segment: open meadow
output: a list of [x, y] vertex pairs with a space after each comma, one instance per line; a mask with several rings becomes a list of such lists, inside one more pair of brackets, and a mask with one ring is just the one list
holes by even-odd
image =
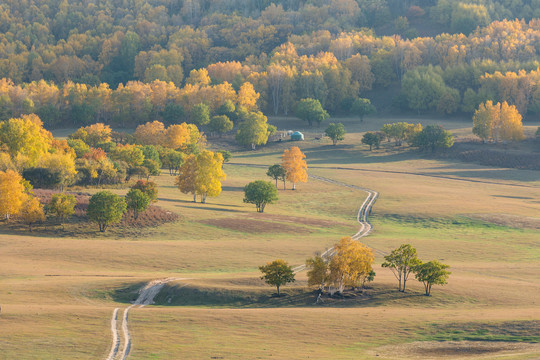
[[[131, 359], [471, 359], [475, 358], [534, 359], [540, 352], [540, 171], [492, 167], [432, 157], [388, 142], [371, 152], [360, 141], [363, 131], [378, 130], [385, 119], [370, 116], [364, 123], [345, 118], [346, 140], [333, 147], [329, 139], [317, 139], [325, 129], [306, 129], [306, 141], [295, 143], [306, 154], [309, 173], [380, 192], [369, 219], [375, 229], [361, 241], [376, 250], [375, 278], [363, 295], [341, 300], [331, 300], [315, 305], [316, 293], [308, 286], [305, 272], [298, 273], [296, 282], [282, 288], [287, 297], [272, 298], [273, 289], [260, 280], [259, 266], [278, 257], [298, 266], [317, 252], [323, 252], [341, 238], [358, 231], [357, 212], [367, 193], [313, 179], [297, 185], [296, 192], [278, 182], [279, 201], [257, 214], [254, 205], [243, 203], [243, 187], [252, 180], [266, 179], [267, 166], [281, 162], [282, 151], [293, 145], [290, 141], [275, 142], [253, 152], [230, 147], [234, 157], [223, 167], [227, 175], [221, 195], [204, 203], [193, 203], [190, 195], [181, 194], [166, 171], [152, 179], [159, 184], [158, 206], [179, 216], [176, 222], [138, 230], [118, 225], [103, 235], [96, 228], [84, 236], [73, 236], [60, 230], [47, 234], [5, 231], [0, 232], [0, 359], [106, 359], [111, 347], [111, 316], [114, 308], [124, 308], [137, 298], [137, 291], [150, 280], [174, 277], [155, 298], [156, 304], [130, 311]], [[403, 243], [413, 244], [422, 260], [438, 259], [450, 266], [451, 275], [447, 286], [435, 286], [431, 297], [423, 296], [423, 285], [410, 277], [407, 293], [400, 293], [391, 270], [381, 267], [383, 256]], [[445, 121], [445, 127], [460, 137], [471, 137], [471, 122], [457, 119]], [[287, 126], [304, 126], [289, 119], [269, 119], [282, 131]], [[211, 147], [227, 146], [226, 139], [210, 142]], [[526, 133], [531, 133], [539, 124], [527, 124]], [[123, 196], [128, 189], [110, 190]], [[422, 118], [422, 124], [437, 122]]]

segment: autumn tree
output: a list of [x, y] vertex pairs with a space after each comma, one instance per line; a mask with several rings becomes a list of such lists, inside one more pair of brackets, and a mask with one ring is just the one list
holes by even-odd
[[144, 180], [139, 180], [130, 188], [133, 189], [140, 190], [141, 192], [147, 196], [150, 200], [150, 202], [156, 202], [158, 197], [158, 190], [157, 185], [155, 182]]
[[150, 203], [150, 198], [144, 193], [141, 190], [132, 188], [126, 195], [125, 199], [126, 205], [127, 210], [131, 210], [134, 214], [134, 218], [137, 219], [140, 213], [145, 211], [149, 207]]
[[363, 287], [372, 271], [372, 264], [374, 260], [374, 256], [372, 250], [363, 244], [354, 240], [350, 237], [343, 237], [334, 247], [334, 254], [331, 259], [329, 265], [329, 280], [338, 291], [342, 293], [345, 286], [358, 287]]
[[18, 156], [25, 159], [26, 166], [33, 166], [50, 149], [52, 140], [52, 135], [42, 127], [42, 122], [35, 114], [30, 115], [25, 115], [20, 118], [12, 118], [8, 120], [0, 122], [0, 147], [5, 147], [14, 160]]
[[66, 218], [74, 214], [75, 210], [76, 200], [75, 196], [68, 194], [63, 194], [59, 193], [53, 195], [50, 201], [47, 205], [47, 213], [54, 216], [63, 224]]
[[213, 197], [218, 196], [221, 192], [221, 181], [226, 179], [226, 175], [223, 169], [223, 157], [221, 153], [204, 150], [197, 155], [197, 160], [198, 172], [196, 182], [197, 188], [197, 192], [201, 197], [201, 202], [205, 203], [207, 196]]
[[271, 182], [261, 180], [257, 180], [250, 183], [244, 187], [244, 197], [243, 202], [247, 203], [251, 203], [256, 205], [257, 212], [263, 213], [266, 205], [271, 204], [278, 200], [277, 191], [276, 186], [275, 188]]
[[277, 290], [277, 296], [280, 296], [280, 287], [287, 284], [295, 281], [294, 273], [291, 266], [289, 266], [287, 262], [280, 259], [272, 261], [263, 266], [258, 267], [263, 274], [264, 275], [260, 278], [265, 281], [267, 284], [276, 286]]
[[274, 164], [268, 168], [266, 175], [270, 177], [276, 181], [276, 189], [277, 187], [277, 181], [279, 180], [283, 181], [284, 189], [285, 190], [286, 171], [284, 167], [282, 165], [278, 164]]
[[215, 197], [221, 193], [221, 181], [225, 179], [226, 175], [223, 170], [223, 156], [219, 153], [215, 153], [207, 150], [203, 150], [198, 155], [189, 155], [179, 169], [176, 184], [181, 192], [186, 193], [193, 193], [195, 203], [197, 195], [201, 195], [201, 203], [205, 203], [207, 196]]
[[393, 250], [390, 254], [385, 256], [385, 261], [382, 265], [382, 267], [390, 268], [394, 275], [398, 281], [398, 291], [405, 292], [406, 286], [406, 282], [410, 273], [421, 263], [417, 256], [416, 249], [409, 244], [403, 244], [398, 248]]
[[332, 139], [334, 147], [336, 145], [338, 141], [340, 141], [344, 140], [346, 132], [344, 127], [342, 123], [330, 123], [326, 130], [325, 131], [325, 135]]
[[99, 145], [111, 142], [111, 127], [102, 123], [97, 123], [92, 125], [85, 127], [80, 128], [68, 137], [71, 139], [79, 139], [91, 147], [99, 147]]
[[442, 285], [447, 284], [447, 281], [451, 272], [447, 271], [450, 265], [443, 264], [436, 260], [425, 263], [421, 263], [414, 268], [415, 275], [416, 279], [424, 284], [425, 290], [425, 295], [430, 296], [431, 289], [432, 285]]
[[120, 222], [121, 219], [126, 210], [126, 202], [119, 196], [108, 191], [102, 191], [97, 193], [90, 198], [87, 210], [87, 215], [90, 220], [98, 223], [100, 232], [104, 232], [109, 225]]
[[238, 105], [242, 106], [251, 111], [256, 109], [256, 103], [260, 96], [260, 94], [256, 92], [253, 86], [250, 82], [243, 83], [238, 92]]
[[369, 145], [370, 149], [371, 152], [374, 145], [377, 149], [379, 146], [380, 142], [380, 138], [376, 133], [372, 132], [366, 132], [363, 136], [361, 140], [363, 144]]
[[137, 126], [134, 136], [137, 142], [138, 143], [144, 145], [162, 145], [164, 142], [165, 132], [165, 128], [164, 124], [158, 121], [154, 121], [152, 122], [148, 122], [144, 124]]
[[358, 116], [361, 122], [362, 120], [363, 122], [364, 117], [371, 114], [375, 112], [376, 110], [375, 106], [370, 103], [372, 102], [368, 99], [362, 98], [356, 98], [352, 104], [351, 103], [350, 113]]
[[323, 108], [319, 100], [308, 98], [299, 101], [296, 107], [295, 113], [297, 117], [303, 120], [308, 122], [309, 126], [312, 126], [315, 121], [318, 126], [330, 116]]
[[29, 227], [29, 231], [32, 232], [32, 225], [37, 222], [41, 222], [45, 220], [45, 216], [44, 214], [43, 207], [37, 198], [32, 196], [28, 196], [23, 203], [20, 212], [20, 217], [23, 223], [27, 224]]
[[0, 216], [8, 220], [9, 220], [11, 216], [18, 215], [22, 208], [24, 202], [27, 196], [24, 185], [22, 184], [23, 178], [16, 172], [12, 170], [7, 170], [4, 172], [0, 170]]
[[327, 261], [319, 255], [315, 256], [315, 257], [307, 259], [305, 264], [307, 269], [309, 269], [307, 273], [308, 279], [308, 286], [318, 286], [320, 290], [323, 290], [329, 278], [329, 265]]
[[473, 133], [482, 139], [484, 143], [490, 140], [497, 142], [500, 140], [507, 141], [517, 141], [524, 139], [523, 132], [522, 118], [517, 109], [514, 105], [509, 105], [506, 102], [494, 104], [491, 100], [479, 105], [473, 116]]
[[293, 183], [292, 190], [295, 190], [295, 184], [298, 182], [307, 182], [308, 177], [307, 170], [307, 164], [304, 159], [306, 156], [301, 151], [298, 147], [294, 146], [289, 149], [284, 151], [282, 155], [282, 165], [286, 172], [286, 179]]

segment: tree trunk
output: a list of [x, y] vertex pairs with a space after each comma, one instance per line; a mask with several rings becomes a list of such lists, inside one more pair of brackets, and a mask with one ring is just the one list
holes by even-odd
[[280, 286], [279, 285], [275, 285], [277, 286], [277, 294], [279, 298], [280, 295]]
[[278, 179], [277, 178], [275, 179], [276, 183], [276, 189], [278, 186]]
[[194, 192], [194, 194], [193, 197], [194, 195], [193, 202], [197, 203], [196, 202], [196, 195]]
[[292, 190], [295, 190], [295, 184], [293, 181], [293, 185]]
[[284, 190], [286, 190], [286, 183], [285, 179], [283, 180]]

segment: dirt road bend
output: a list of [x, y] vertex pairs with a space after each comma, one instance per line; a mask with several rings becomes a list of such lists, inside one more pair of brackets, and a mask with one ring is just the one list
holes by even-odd
[[181, 279], [175, 278], [165, 278], [151, 281], [139, 290], [139, 295], [132, 305], [124, 309], [122, 318], [121, 329], [123, 336], [121, 339], [119, 335], [118, 324], [117, 318], [118, 318], [119, 307], [114, 309], [111, 321], [112, 341], [111, 349], [106, 359], [107, 360], [122, 360], [127, 359], [131, 349], [131, 338], [128, 325], [129, 315], [130, 310], [134, 307], [142, 307], [153, 304], [155, 296], [159, 293], [165, 284], [171, 281]]

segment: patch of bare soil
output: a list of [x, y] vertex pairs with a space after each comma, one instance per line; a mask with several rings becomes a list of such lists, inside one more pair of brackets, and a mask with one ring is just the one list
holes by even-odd
[[[255, 220], [247, 218], [223, 218], [221, 219], [209, 219], [200, 221], [201, 223], [235, 231], [247, 233], [289, 233], [298, 232], [299, 228], [296, 226], [276, 223], [268, 221], [259, 220]], [[302, 232], [309, 232], [309, 230], [302, 228]]]
[[467, 217], [491, 223], [498, 225], [512, 227], [516, 228], [531, 229], [540, 230], [540, 218], [530, 217], [523, 217], [514, 215], [504, 214], [468, 214]]
[[421, 359], [425, 360], [436, 359], [490, 359], [496, 356], [512, 354], [516, 354], [540, 353], [540, 344], [534, 343], [512, 342], [486, 341], [418, 341], [410, 343], [397, 345], [388, 345], [377, 348], [372, 352], [377, 356], [384, 359]]

